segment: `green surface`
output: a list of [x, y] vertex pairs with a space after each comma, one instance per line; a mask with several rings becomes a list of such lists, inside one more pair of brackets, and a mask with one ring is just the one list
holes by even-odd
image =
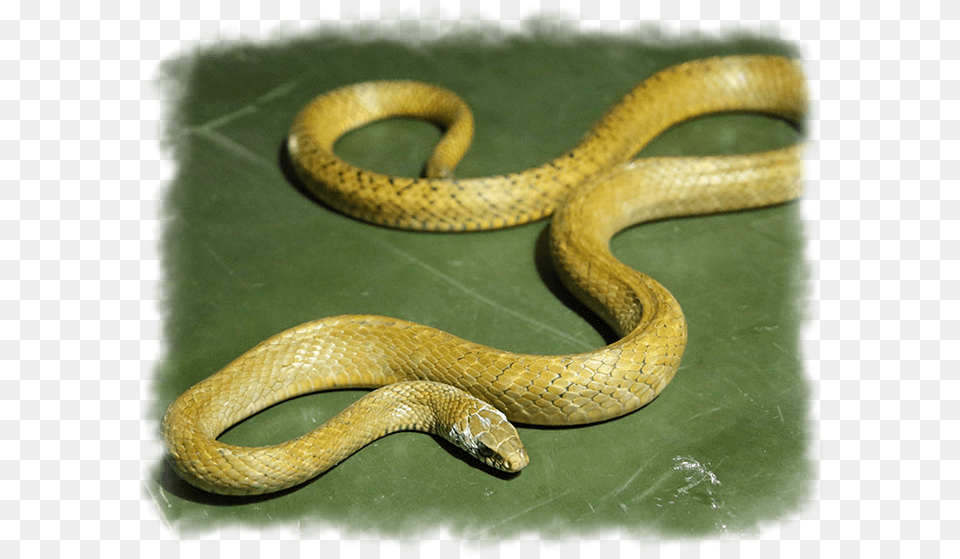
[[[610, 104], [653, 71], [687, 59], [723, 53], [793, 52], [777, 42], [746, 38], [656, 46], [646, 41], [577, 36], [564, 31], [500, 40], [492, 33], [423, 44], [327, 33], [294, 41], [225, 45], [190, 53], [168, 63], [165, 78], [178, 99], [165, 123], [178, 170], [167, 200], [168, 219], [163, 240], [167, 306], [165, 334], [169, 349], [156, 380], [157, 417], [178, 394], [268, 336], [302, 322], [336, 314], [374, 313], [422, 322], [495, 347], [524, 352], [561, 353], [589, 350], [609, 341], [608, 331], [563, 290], [549, 264], [542, 222], [503, 231], [468, 234], [435, 234], [395, 231], [364, 224], [330, 211], [304, 194], [287, 171], [282, 145], [295, 112], [313, 96], [337, 86], [370, 79], [403, 78], [439, 83], [459, 93], [474, 110], [478, 128], [474, 146], [457, 171], [460, 177], [502, 173], [536, 165], [569, 149]], [[808, 394], [798, 349], [804, 277], [801, 228], [796, 204], [771, 209], [647, 224], [621, 233], [612, 242], [617, 257], [663, 282], [680, 300], [689, 321], [690, 341], [680, 372], [659, 400], [635, 413], [603, 424], [574, 428], [519, 428], [532, 462], [518, 477], [495, 476], [427, 435], [403, 432], [375, 442], [323, 476], [283, 494], [252, 499], [216, 497], [190, 488], [163, 462], [155, 464], [148, 487], [170, 524], [185, 534], [231, 525], [331, 526], [346, 533], [404, 537], [443, 527], [462, 537], [502, 538], [532, 531], [549, 538], [619, 530], [625, 534], [691, 537], [748, 532], [797, 508], [810, 489]], [[661, 137], [641, 155], [746, 152], [793, 143], [798, 133], [785, 123], [760, 117], [727, 115], [681, 125]], [[420, 122], [392, 121], [371, 125], [342, 139], [337, 150], [348, 160], [381, 171], [416, 176], [439, 133]], [[271, 408], [224, 434], [227, 442], [256, 445], [283, 441], [310, 430], [363, 393], [347, 391], [306, 396]]]

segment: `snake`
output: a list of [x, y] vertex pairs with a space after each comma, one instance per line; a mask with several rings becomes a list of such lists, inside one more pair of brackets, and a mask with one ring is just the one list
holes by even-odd
[[[250, 496], [297, 487], [329, 470], [374, 440], [398, 431], [423, 431], [448, 441], [489, 467], [513, 474], [531, 461], [514, 424], [567, 426], [596, 423], [628, 414], [657, 398], [677, 372], [687, 341], [687, 324], [677, 299], [655, 279], [618, 261], [608, 246], [614, 234], [634, 225], [674, 217], [736, 211], [784, 203], [801, 196], [802, 143], [759, 153], [707, 156], [636, 157], [651, 140], [674, 125], [709, 114], [752, 113], [782, 119], [800, 129], [808, 101], [800, 61], [775, 55], [734, 55], [692, 60], [661, 70], [636, 85], [594, 124], [571, 150], [539, 166], [519, 172], [476, 178], [456, 178], [452, 172], [471, 144], [474, 122], [468, 106], [454, 93], [440, 86], [408, 81], [376, 81], [344, 86], [314, 98], [295, 116], [285, 145], [299, 181], [328, 207], [354, 218], [390, 228], [442, 231], [495, 230], [549, 217], [550, 256], [564, 285], [612, 328], [618, 338], [600, 349], [568, 355], [536, 355], [501, 351], [431, 327], [396, 318], [368, 315], [333, 316], [301, 324], [266, 339], [178, 396], [168, 407], [160, 426], [172, 467], [187, 483], [212, 493]], [[369, 123], [400, 116], [434, 122], [443, 132], [420, 177], [392, 176], [357, 167], [337, 156], [334, 145], [341, 136]], [[284, 443], [254, 447], [229, 444], [217, 440], [226, 429], [268, 407], [303, 394], [348, 387], [372, 390], [314, 430]]]

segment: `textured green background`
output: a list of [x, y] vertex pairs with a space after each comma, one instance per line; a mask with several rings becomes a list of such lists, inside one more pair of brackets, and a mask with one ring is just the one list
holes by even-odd
[[[281, 147], [294, 113], [313, 96], [337, 86], [370, 79], [405, 78], [438, 83], [459, 93], [475, 111], [476, 142], [456, 173], [470, 177], [519, 170], [552, 158], [572, 146], [605, 109], [636, 83], [656, 70], [687, 59], [725, 53], [794, 53], [787, 44], [749, 38], [691, 42], [585, 37], [566, 31], [540, 31], [523, 38], [499, 36], [495, 31], [420, 44], [328, 32], [301, 39], [205, 48], [167, 63], [165, 79], [176, 99], [169, 115], [167, 134], [178, 171], [169, 191], [164, 243], [167, 354], [156, 380], [157, 418], [176, 395], [271, 334], [308, 320], [337, 314], [374, 313], [422, 322], [484, 344], [522, 352], [561, 353], [589, 350], [609, 341], [609, 332], [563, 290], [547, 260], [542, 222], [504, 231], [470, 234], [429, 234], [389, 230], [361, 223], [328, 210], [300, 191], [288, 172]], [[223, 498], [192, 490], [161, 461], [147, 487], [170, 524], [184, 533], [230, 525], [330, 526], [349, 533], [405, 537], [443, 526], [462, 537], [501, 538], [525, 532], [567, 537], [614, 529], [637, 535], [693, 536], [748, 532], [797, 508], [810, 489], [808, 397], [798, 346], [804, 278], [801, 225], [795, 203], [771, 209], [647, 224], [621, 233], [612, 242], [617, 257], [663, 282], [681, 302], [689, 321], [690, 341], [682, 367], [669, 389], [652, 405], [615, 421], [579, 428], [519, 428], [532, 462], [518, 477], [496, 477], [427, 435], [403, 432], [375, 442], [315, 481], [278, 495], [253, 499]], [[725, 115], [684, 124], [663, 135], [640, 155], [733, 153], [788, 145], [799, 136], [789, 125], [763, 117]], [[342, 139], [337, 151], [348, 160], [381, 171], [415, 176], [439, 134], [432, 126], [409, 120], [373, 124]], [[347, 391], [302, 397], [267, 410], [224, 434], [227, 442], [256, 445], [284, 441], [316, 426], [363, 393]]]

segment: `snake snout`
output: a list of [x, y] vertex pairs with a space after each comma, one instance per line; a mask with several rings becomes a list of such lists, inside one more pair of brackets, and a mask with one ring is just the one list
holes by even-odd
[[502, 462], [503, 465], [502, 470], [510, 473], [518, 472], [529, 463], [529, 458], [522, 444], [516, 451], [512, 452], [509, 456], [505, 456]]

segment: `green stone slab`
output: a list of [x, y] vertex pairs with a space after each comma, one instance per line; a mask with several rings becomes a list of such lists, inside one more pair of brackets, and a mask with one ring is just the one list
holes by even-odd
[[[477, 126], [474, 146], [456, 172], [461, 176], [497, 174], [537, 165], [568, 150], [612, 102], [654, 71], [693, 58], [732, 53], [796, 53], [789, 45], [763, 38], [739, 37], [698, 42], [575, 35], [568, 31], [536, 31], [526, 37], [504, 37], [494, 31], [427, 42], [330, 31], [303, 38], [259, 43], [229, 43], [187, 53], [167, 63], [164, 78], [177, 99], [164, 124], [177, 171], [168, 193], [162, 246], [165, 265], [165, 339], [169, 349], [156, 375], [157, 418], [178, 394], [265, 338], [304, 321], [340, 314], [374, 313], [421, 322], [491, 346], [522, 352], [563, 353], [589, 350], [609, 342], [609, 331], [564, 291], [546, 258], [545, 221], [503, 231], [466, 234], [399, 232], [361, 223], [326, 209], [297, 188], [281, 154], [287, 130], [297, 110], [318, 93], [358, 81], [397, 78], [434, 82], [458, 92], [474, 110]], [[796, 203], [768, 209], [646, 224], [621, 233], [611, 243], [618, 258], [658, 279], [678, 297], [689, 321], [690, 342], [679, 374], [659, 400], [633, 414], [602, 424], [573, 428], [519, 428], [532, 463], [516, 478], [497, 477], [426, 434], [400, 433], [375, 442], [314, 481], [277, 495], [246, 499], [212, 496], [189, 487], [162, 461], [153, 466], [147, 488], [168, 522], [183, 535], [227, 526], [332, 528], [345, 533], [404, 538], [441, 528], [466, 538], [505, 538], [532, 531], [543, 537], [573, 537], [616, 530], [626, 536], [703, 537], [725, 533], [748, 533], [799, 508], [811, 489], [809, 389], [803, 373], [799, 345], [805, 278], [801, 221]], [[728, 115], [701, 119], [669, 130], [640, 155], [737, 153], [784, 146], [796, 141], [799, 133], [783, 122], [755, 116]], [[342, 139], [337, 151], [348, 160], [375, 170], [416, 176], [439, 133], [428, 124], [399, 120], [370, 125]], [[280, 442], [309, 431], [363, 393], [346, 391], [305, 396], [271, 408], [225, 433], [224, 441], [254, 445]]]

